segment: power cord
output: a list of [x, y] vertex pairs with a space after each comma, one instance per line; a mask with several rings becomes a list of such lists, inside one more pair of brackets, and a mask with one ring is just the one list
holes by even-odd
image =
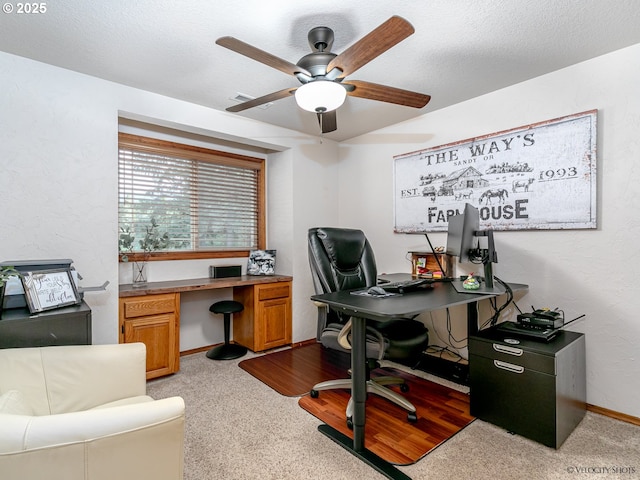
[[513, 292], [510, 286], [505, 282], [496, 276], [494, 276], [494, 280], [501, 284], [505, 289], [507, 295], [507, 299], [502, 306], [498, 307], [496, 298], [491, 298], [490, 302], [494, 310], [494, 314], [479, 328], [482, 329], [489, 325], [494, 326], [497, 322], [501, 313], [508, 305], [512, 303], [521, 314], [522, 312], [514, 300]]
[[[433, 318], [433, 313], [429, 311], [429, 315], [431, 324], [431, 328], [435, 333], [437, 337], [441, 342], [447, 346], [446, 349], [452, 349], [456, 350], [463, 349], [467, 347], [467, 339], [459, 340], [454, 337], [451, 330], [451, 318], [450, 314], [449, 309], [446, 309], [447, 315], [447, 322], [446, 320], [448, 334], [447, 339], [442, 338], [439, 331], [436, 327], [436, 323]], [[452, 352], [459, 356], [461, 356], [456, 352]], [[436, 347], [441, 347], [439, 346], [433, 346]], [[462, 345], [455, 345], [460, 344]]]
[[[432, 356], [449, 361], [456, 363], [461, 363], [467, 360], [457, 352], [452, 350], [445, 346], [429, 345], [426, 350], [425, 353]], [[448, 358], [444, 358], [446, 353]]]

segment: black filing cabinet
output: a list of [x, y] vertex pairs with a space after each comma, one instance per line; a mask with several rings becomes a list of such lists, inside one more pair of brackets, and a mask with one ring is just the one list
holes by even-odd
[[36, 347], [58, 345], [87, 345], [92, 343], [91, 324], [91, 309], [86, 303], [47, 311], [32, 315], [27, 308], [8, 309], [3, 311], [0, 321], [0, 348]]
[[563, 330], [549, 343], [511, 336], [490, 327], [469, 338], [470, 374], [470, 411], [471, 415], [553, 448], [559, 448], [585, 415], [586, 407], [585, 342], [584, 334]]

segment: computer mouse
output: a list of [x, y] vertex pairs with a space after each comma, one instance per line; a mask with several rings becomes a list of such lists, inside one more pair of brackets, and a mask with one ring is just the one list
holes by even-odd
[[373, 296], [379, 296], [386, 295], [387, 293], [382, 287], [376, 286], [371, 286], [367, 291], [367, 293]]

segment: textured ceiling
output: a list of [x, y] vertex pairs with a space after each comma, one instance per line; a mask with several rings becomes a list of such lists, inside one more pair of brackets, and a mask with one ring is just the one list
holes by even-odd
[[[417, 32], [348, 77], [425, 93], [432, 96], [431, 102], [420, 110], [350, 97], [338, 111], [338, 130], [325, 136], [334, 140], [344, 140], [532, 78], [640, 42], [640, 0], [324, 0], [320, 2], [245, 0], [241, 1], [215, 0], [113, 0], [96, 2], [88, 0], [61, 0], [46, 2], [47, 12], [39, 14], [0, 13], [0, 51], [6, 52], [220, 110], [236, 104], [232, 99], [239, 93], [256, 97], [300, 84], [293, 77], [214, 44], [220, 36], [232, 36], [293, 63], [308, 53], [307, 32], [315, 26], [328, 26], [335, 31], [334, 53], [339, 53], [393, 15], [399, 15], [411, 22]], [[269, 108], [254, 108], [235, 114], [316, 135], [320, 132], [315, 115], [298, 109], [292, 96], [273, 103]]]

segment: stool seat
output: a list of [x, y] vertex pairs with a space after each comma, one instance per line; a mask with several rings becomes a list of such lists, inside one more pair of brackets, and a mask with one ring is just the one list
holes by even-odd
[[211, 306], [209, 309], [211, 312], [219, 314], [230, 313], [236, 313], [242, 311], [244, 308], [243, 304], [239, 302], [231, 300], [223, 300], [225, 301], [220, 301], [213, 304]]
[[223, 300], [212, 304], [209, 309], [211, 313], [224, 314], [224, 330], [225, 342], [221, 345], [214, 347], [207, 352], [206, 356], [211, 359], [218, 360], [228, 360], [238, 358], [244, 356], [248, 350], [246, 347], [236, 344], [230, 344], [230, 326], [231, 314], [241, 312], [244, 308], [243, 304], [239, 302], [231, 300]]

